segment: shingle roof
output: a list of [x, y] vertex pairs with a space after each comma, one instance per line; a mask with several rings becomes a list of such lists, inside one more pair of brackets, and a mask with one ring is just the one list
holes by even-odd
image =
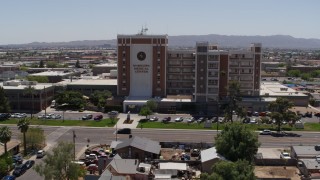
[[134, 159], [113, 159], [109, 164], [108, 166], [112, 166], [115, 170], [116, 171], [120, 174], [135, 174], [137, 173], [137, 169], [139, 162], [138, 160]]
[[140, 149], [144, 151], [149, 152], [156, 154], [159, 154], [160, 152], [161, 147], [158, 142], [146, 138], [142, 138], [140, 137], [135, 136], [126, 140], [124, 140], [120, 143], [115, 146], [115, 150], [120, 149], [125, 147], [130, 146]]

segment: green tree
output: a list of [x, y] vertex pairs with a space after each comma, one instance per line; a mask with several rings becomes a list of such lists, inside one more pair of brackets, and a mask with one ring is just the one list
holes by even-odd
[[43, 60], [40, 60], [39, 64], [39, 68], [44, 68], [44, 64]]
[[215, 143], [217, 151], [220, 154], [227, 158], [228, 160], [235, 161], [242, 159], [252, 162], [255, 154], [256, 154], [260, 145], [257, 134], [253, 131], [247, 128], [246, 127], [246, 126], [241, 124], [235, 123], [236, 124], [232, 124], [226, 125], [224, 130], [215, 137]]
[[4, 144], [5, 153], [7, 153], [7, 144], [11, 139], [12, 133], [10, 129], [6, 126], [4, 126], [0, 128], [0, 142]]
[[233, 122], [232, 115], [233, 117], [233, 111], [234, 111], [238, 114], [243, 114], [240, 112], [244, 110], [238, 106], [238, 103], [242, 100], [240, 94], [240, 84], [236, 81], [231, 81], [228, 86], [227, 88], [228, 92], [228, 98], [229, 100], [227, 106], [226, 104], [225, 113], [225, 120]]
[[66, 105], [65, 107], [73, 109], [79, 109], [83, 108], [86, 103], [85, 99], [83, 98], [83, 94], [79, 92], [75, 91], [61, 91], [63, 92], [58, 92], [55, 97], [56, 103], [59, 105], [65, 104]]
[[48, 77], [44, 76], [27, 76], [27, 80], [30, 81], [37, 81], [39, 83], [49, 83], [49, 81]]
[[302, 79], [306, 81], [310, 81], [312, 78], [310, 73], [302, 73], [301, 75], [301, 79]]
[[24, 94], [32, 96], [31, 97], [32, 104], [31, 113], [31, 118], [33, 118], [34, 106], [34, 98], [35, 92], [36, 92], [34, 87], [30, 85], [24, 89]]
[[48, 63], [47, 61], [46, 67], [49, 68], [57, 68], [58, 67], [58, 63], [53, 61], [49, 61]]
[[25, 118], [23, 119], [21, 119], [19, 120], [17, 125], [19, 130], [21, 131], [22, 134], [23, 132], [23, 139], [24, 151], [24, 155], [28, 154], [27, 153], [27, 146], [26, 148], [27, 143], [26, 138], [26, 134], [29, 128], [30, 123], [29, 119]]
[[[296, 118], [291, 111], [290, 113], [289, 110], [294, 105], [293, 102], [289, 101], [288, 99], [279, 97], [279, 98], [275, 99], [277, 100], [272, 102], [268, 105], [268, 109], [272, 112], [271, 114], [271, 118], [275, 120], [277, 125], [277, 131], [280, 132], [282, 123], [285, 121], [287, 122], [288, 121], [296, 119]], [[287, 119], [288, 118], [290, 119]]]
[[140, 111], [139, 114], [139, 115], [144, 116], [146, 116], [146, 119], [150, 114], [151, 116], [152, 112], [149, 107], [145, 106], [143, 106]]
[[110, 91], [106, 90], [104, 91], [94, 91], [90, 96], [89, 100], [96, 106], [100, 107], [100, 108], [105, 106], [106, 102], [107, 99], [112, 96], [112, 93]]
[[0, 113], [9, 113], [10, 111], [10, 107], [9, 102], [6, 96], [5, 97], [5, 93], [4, 90], [2, 86], [0, 86]]
[[157, 108], [158, 106], [157, 102], [153, 100], [148, 100], [146, 104], [146, 105], [150, 110], [154, 112]]
[[11, 154], [7, 153], [6, 153], [0, 156], [0, 177], [4, 176], [8, 174], [8, 169], [9, 171], [8, 167], [11, 167], [13, 163], [12, 157]]
[[81, 68], [81, 66], [79, 60], [77, 60], [75, 66], [77, 68]]
[[211, 175], [206, 174], [202, 175], [200, 179], [204, 180], [208, 179], [217, 180], [215, 179], [222, 180], [255, 180], [254, 167], [248, 161], [244, 160], [239, 160], [235, 162], [225, 161], [220, 161], [214, 164], [212, 168], [213, 172]]
[[42, 128], [34, 127], [36, 128], [29, 128], [27, 132], [26, 133], [27, 149], [33, 149], [31, 150], [38, 149], [42, 149], [45, 144], [45, 137], [44, 132]]
[[301, 72], [299, 71], [301, 70], [289, 70], [287, 73], [288, 76], [293, 77], [300, 77]]
[[314, 106], [316, 102], [317, 101], [313, 98], [310, 98], [309, 100], [309, 104], [312, 106]]
[[64, 142], [59, 142], [57, 146], [53, 148], [51, 153], [48, 153], [46, 158], [41, 163], [36, 165], [34, 168], [37, 173], [41, 176], [44, 176], [44, 179], [71, 180], [78, 180], [79, 177], [83, 177], [85, 175], [85, 171], [77, 164], [72, 162], [73, 160], [73, 150], [74, 146], [72, 143]]

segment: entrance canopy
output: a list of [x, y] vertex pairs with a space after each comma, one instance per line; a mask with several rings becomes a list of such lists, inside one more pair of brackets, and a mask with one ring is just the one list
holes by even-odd
[[126, 112], [132, 110], [130, 111], [134, 110], [137, 110], [141, 108], [142, 106], [146, 105], [147, 101], [151, 99], [150, 97], [127, 97], [125, 101], [124, 99], [123, 106], [123, 112]]

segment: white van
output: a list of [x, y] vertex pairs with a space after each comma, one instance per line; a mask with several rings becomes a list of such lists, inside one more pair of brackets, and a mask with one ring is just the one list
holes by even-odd
[[51, 108], [55, 108], [56, 104], [55, 100], [53, 100], [50, 106]]

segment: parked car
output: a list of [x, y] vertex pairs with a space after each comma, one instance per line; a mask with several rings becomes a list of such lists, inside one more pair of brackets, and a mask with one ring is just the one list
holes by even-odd
[[166, 117], [162, 119], [162, 122], [170, 122], [171, 121], [171, 117]]
[[195, 118], [193, 117], [191, 117], [186, 120], [188, 121], [186, 122], [191, 123], [195, 121]]
[[191, 154], [190, 153], [191, 157], [198, 157], [200, 154], [200, 150], [198, 149], [192, 149]]
[[260, 135], [271, 135], [271, 131], [267, 129], [266, 129], [262, 131], [261, 130]]
[[26, 172], [27, 168], [25, 164], [21, 164], [21, 165], [15, 167], [14, 172], [13, 170], [13, 175], [17, 177], [21, 176], [22, 174]]
[[177, 117], [175, 120], [175, 122], [182, 122], [183, 121], [183, 117]]
[[95, 164], [91, 164], [87, 167], [87, 171], [98, 171], [98, 166]]
[[92, 119], [93, 115], [91, 114], [87, 114], [83, 116], [82, 119], [83, 120], [88, 120]]
[[16, 178], [17, 177], [10, 175], [6, 175], [8, 176], [5, 176], [1, 179], [4, 180], [15, 180]]
[[51, 115], [50, 118], [51, 119], [61, 119], [63, 117], [59, 114], [53, 114], [55, 115]]
[[151, 121], [158, 121], [159, 118], [157, 117], [152, 117], [148, 120]]
[[200, 123], [205, 121], [205, 118], [204, 117], [200, 117], [201, 118], [197, 119], [197, 122]]
[[0, 120], [4, 120], [9, 118], [12, 116], [8, 113], [0, 113]]
[[257, 124], [257, 120], [258, 119], [254, 118], [250, 120], [250, 124]]
[[103, 117], [103, 115], [99, 114], [100, 115], [96, 115], [94, 118], [94, 120], [96, 120], [97, 121], [102, 119]]
[[22, 164], [23, 160], [23, 158], [19, 155], [13, 155], [12, 158], [13, 159], [13, 163], [18, 164]]
[[111, 111], [107, 113], [109, 114], [107, 115], [112, 116], [117, 116], [119, 114], [118, 111]]
[[129, 128], [122, 128], [124, 129], [119, 129], [117, 132], [117, 134], [131, 134], [131, 129]]
[[43, 150], [39, 150], [36, 155], [37, 158], [41, 158], [45, 156], [45, 151]]
[[255, 113], [254, 111], [252, 115], [255, 116], [259, 116], [259, 112], [255, 111]]
[[38, 115], [38, 119], [42, 119], [45, 118], [45, 114], [40, 114], [42, 115]]
[[35, 163], [35, 161], [33, 160], [29, 160], [25, 162], [25, 165], [27, 169], [30, 169]]
[[281, 152], [280, 157], [282, 159], [291, 159], [290, 154], [287, 152]]

